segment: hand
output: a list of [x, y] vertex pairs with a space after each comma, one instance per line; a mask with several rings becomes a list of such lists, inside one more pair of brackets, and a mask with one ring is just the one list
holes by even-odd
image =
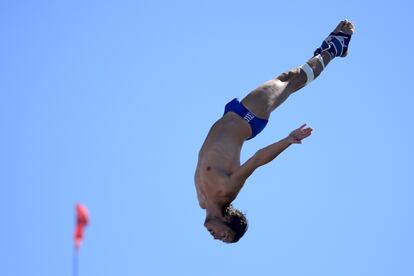
[[307, 137], [311, 135], [313, 129], [309, 127], [305, 128], [307, 124], [303, 124], [302, 126], [297, 129], [296, 129], [289, 134], [288, 139], [290, 143], [295, 144], [302, 144], [302, 140]]

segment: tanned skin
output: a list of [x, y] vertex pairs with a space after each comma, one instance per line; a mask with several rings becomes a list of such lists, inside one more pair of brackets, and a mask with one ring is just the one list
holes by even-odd
[[[286, 149], [293, 144], [301, 144], [303, 140], [311, 135], [312, 129], [304, 124], [279, 141], [259, 150], [244, 163], [240, 165], [240, 154], [244, 141], [252, 135], [250, 125], [238, 115], [229, 111], [212, 126], [200, 150], [195, 175], [195, 184], [200, 207], [206, 210], [206, 217], [204, 225], [214, 238], [227, 242], [233, 241], [234, 233], [225, 223], [229, 220], [222, 211], [233, 202], [239, 193], [247, 179], [257, 168], [270, 162]], [[242, 100], [242, 104], [258, 117], [268, 119], [271, 113], [293, 93], [305, 86], [307, 78], [305, 72], [299, 68], [294, 68], [273, 79], [266, 82], [250, 93]], [[342, 20], [333, 32], [341, 31], [348, 34], [354, 34], [354, 24], [347, 20]], [[313, 57], [307, 63], [312, 68], [315, 78], [319, 76], [323, 68], [317, 57]], [[328, 53], [322, 52], [325, 67], [331, 60]]]

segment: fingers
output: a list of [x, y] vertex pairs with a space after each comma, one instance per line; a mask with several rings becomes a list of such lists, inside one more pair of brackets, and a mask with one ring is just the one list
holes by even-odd
[[309, 129], [305, 131], [300, 133], [298, 138], [303, 139], [311, 135], [312, 133], [312, 129]]
[[303, 125], [302, 125], [298, 132], [298, 134], [299, 137], [296, 137], [301, 140], [308, 137], [312, 134], [313, 129], [309, 127], [307, 128], [303, 128], [307, 125], [305, 124]]
[[312, 129], [310, 127], [306, 128], [304, 128], [308, 125], [306, 123], [302, 125], [296, 130], [305, 131], [311, 130], [312, 132]]
[[301, 138], [302, 139], [309, 137], [312, 133], [312, 132], [311, 128], [310, 130], [303, 134]]
[[306, 124], [302, 124], [301, 126], [293, 131], [292, 132], [289, 136], [291, 138], [291, 142], [297, 144], [302, 144], [301, 140], [302, 140], [308, 137], [312, 134], [313, 129], [309, 127], [305, 127], [307, 126]]
[[305, 129], [303, 129], [303, 132], [308, 133], [308, 132], [312, 132], [313, 130], [313, 129], [309, 127]]

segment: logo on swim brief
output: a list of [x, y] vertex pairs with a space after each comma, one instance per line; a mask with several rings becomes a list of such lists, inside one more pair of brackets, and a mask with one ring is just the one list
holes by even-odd
[[249, 112], [242, 118], [244, 119], [248, 122], [249, 122], [253, 119], [255, 118], [255, 114], [254, 116], [253, 114]]

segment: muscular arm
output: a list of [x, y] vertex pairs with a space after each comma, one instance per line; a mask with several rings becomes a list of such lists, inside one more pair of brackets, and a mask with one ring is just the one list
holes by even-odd
[[305, 128], [306, 125], [302, 125], [301, 127], [297, 129], [292, 132], [285, 138], [279, 141], [259, 150], [249, 159], [234, 172], [231, 176], [231, 186], [232, 192], [233, 190], [236, 196], [240, 190], [248, 177], [259, 167], [268, 163], [275, 159], [275, 158], [292, 144], [301, 144], [301, 140], [311, 135], [312, 129], [310, 128]]
[[249, 176], [259, 167], [264, 165], [270, 162], [291, 145], [292, 143], [290, 142], [288, 137], [283, 139], [266, 147], [259, 150], [249, 159], [232, 174], [231, 179], [232, 177], [232, 182], [237, 183], [244, 183]]

